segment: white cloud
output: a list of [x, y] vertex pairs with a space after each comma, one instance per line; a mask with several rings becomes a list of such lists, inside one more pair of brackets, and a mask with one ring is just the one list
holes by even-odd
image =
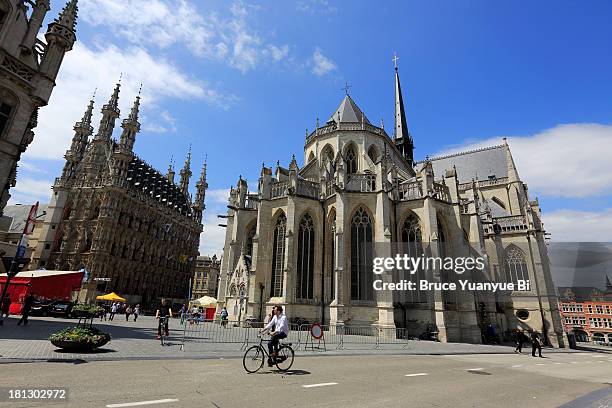
[[[612, 172], [608, 170], [612, 161], [612, 126], [596, 124], [565, 124], [529, 136], [507, 137], [521, 179], [528, 184], [532, 194], [555, 197], [573, 198], [608, 195], [612, 193]], [[436, 155], [501, 144], [501, 137], [478, 141], [468, 142], [459, 147], [448, 148]]]
[[323, 55], [320, 49], [316, 48], [313, 54], [312, 59], [312, 64], [313, 66], [312, 71], [315, 75], [320, 76], [324, 75], [337, 68], [336, 64], [331, 60]]
[[612, 242], [612, 209], [607, 209], [601, 212], [590, 212], [567, 209], [562, 209], [543, 213], [543, 219], [547, 232], [551, 233], [551, 241], [562, 242]]
[[42, 204], [48, 203], [51, 192], [51, 188], [54, 180], [49, 179], [19, 178], [18, 182], [15, 187], [10, 190], [11, 197], [8, 204], [32, 204], [38, 201]]
[[194, 4], [183, 0], [82, 0], [80, 5], [82, 19], [93, 26], [107, 26], [117, 36], [131, 43], [146, 47], [165, 49], [176, 44], [180, 44], [188, 48], [190, 52], [200, 57], [221, 61], [227, 61], [233, 67], [244, 73], [254, 68], [271, 53], [273, 62], [281, 61], [283, 53], [288, 53], [288, 46], [268, 43], [248, 23], [251, 12], [259, 7], [246, 5], [241, 2], [233, 2], [229, 8], [228, 16], [224, 18], [213, 12], [202, 16]]
[[328, 0], [301, 0], [296, 3], [297, 10], [306, 13], [313, 14], [317, 13], [330, 14], [336, 12], [337, 8], [334, 6], [332, 6]]
[[[32, 144], [27, 151], [27, 157], [60, 159], [68, 147], [73, 134], [72, 127], [82, 116], [94, 87], [98, 87], [93, 122], [95, 129], [98, 125], [100, 108], [108, 99], [121, 72], [123, 72], [122, 84], [120, 96], [120, 107], [123, 118], [128, 114], [141, 82], [143, 85], [141, 106], [143, 128], [161, 126], [171, 131], [174, 125], [163, 118], [158, 111], [158, 103], [167, 98], [190, 99], [201, 99], [211, 104], [225, 108], [238, 99], [232, 95], [223, 95], [206, 84], [185, 74], [176, 66], [163, 58], [155, 57], [143, 48], [135, 47], [120, 49], [113, 45], [89, 47], [81, 42], [77, 42], [74, 49], [66, 55], [49, 105], [41, 109], [39, 117], [39, 124], [35, 131], [36, 135]], [[147, 117], [161, 117], [166, 121], [162, 124], [148, 123], [143, 121]], [[116, 122], [116, 130], [120, 131], [119, 127], [120, 121]], [[172, 116], [168, 112], [167, 119]]]

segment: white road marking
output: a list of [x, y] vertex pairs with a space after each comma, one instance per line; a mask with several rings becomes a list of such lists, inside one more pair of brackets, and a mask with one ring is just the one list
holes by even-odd
[[339, 383], [334, 382], [331, 382], [327, 383], [323, 383], [306, 385], [302, 385], [303, 388], [310, 388], [326, 386], [336, 385]]
[[567, 363], [560, 362], [556, 362], [553, 364], [560, 365], [565, 364]]
[[518, 365], [514, 365], [510, 368], [517, 368], [522, 367], [522, 364], [516, 364]]
[[468, 371], [479, 371], [484, 369], [482, 368], [475, 368], [471, 369], [466, 370]]
[[573, 362], [570, 362], [570, 364], [577, 364], [579, 363], [575, 361], [571, 361]]
[[407, 374], [404, 376], [409, 377], [426, 376], [429, 374], [425, 373], [415, 373], [413, 374]]
[[542, 363], [538, 363], [535, 365], [539, 366], [543, 366], [546, 364]]
[[159, 404], [166, 403], [177, 402], [180, 400], [176, 399], [162, 399], [158, 400], [144, 401], [127, 403], [109, 404], [105, 406], [108, 408], [116, 408], [129, 407], [149, 405]]

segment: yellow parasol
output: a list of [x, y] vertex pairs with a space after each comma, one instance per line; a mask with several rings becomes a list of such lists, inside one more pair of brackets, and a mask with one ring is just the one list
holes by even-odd
[[96, 299], [98, 300], [115, 301], [124, 302], [127, 300], [126, 299], [119, 296], [116, 293], [112, 292], [111, 293], [104, 295], [97, 296]]

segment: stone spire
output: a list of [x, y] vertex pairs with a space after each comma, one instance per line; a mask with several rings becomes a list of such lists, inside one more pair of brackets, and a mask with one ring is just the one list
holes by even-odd
[[[58, 71], [66, 52], [71, 50], [76, 40], [75, 29], [78, 9], [77, 4], [77, 0], [70, 0], [65, 6], [58, 16], [53, 22], [49, 24], [45, 37], [47, 42], [47, 46], [41, 60], [40, 72], [46, 75], [53, 80], [57, 77]], [[31, 42], [35, 40], [28, 37], [25, 40]]]
[[174, 184], [175, 171], [174, 170], [174, 163], [173, 158], [171, 158], [168, 169], [167, 174], [167, 178], [170, 183]]
[[194, 203], [194, 207], [198, 213], [201, 221], [202, 212], [205, 207], [205, 193], [208, 187], [206, 174], [207, 168], [207, 164], [205, 159], [202, 169], [200, 177], [196, 184], [196, 193]]
[[180, 190], [186, 195], [188, 194], [189, 182], [192, 173], [190, 169], [191, 159], [191, 147], [190, 145], [186, 160], [183, 168], [180, 172]]
[[140, 130], [140, 124], [138, 120], [140, 101], [140, 91], [139, 91], [132, 108], [130, 113], [127, 118], [122, 121], [122, 125], [123, 131], [120, 140], [120, 149], [128, 152], [132, 152], [135, 141], [136, 135]]
[[41, 27], [46, 14], [50, 9], [50, 5], [49, 0], [36, 0], [36, 1], [32, 8], [32, 12], [28, 24], [28, 29], [22, 41], [22, 50], [29, 54], [31, 54], [39, 31]]
[[111, 139], [115, 124], [115, 120], [119, 117], [120, 111], [118, 107], [119, 94], [121, 83], [121, 78], [120, 78], [107, 104], [103, 105], [101, 112], [102, 112], [102, 116], [98, 130], [94, 140], [101, 140], [108, 141]]
[[399, 150], [401, 151], [404, 158], [412, 165], [413, 161], [413, 141], [408, 129], [407, 124], [403, 101], [397, 63], [398, 58], [396, 54], [393, 59], [395, 67], [395, 107], [394, 130], [394, 141]]
[[95, 93], [95, 91], [84, 113], [82, 119], [78, 122], [76, 122], [73, 129], [75, 131], [70, 148], [67, 151], [65, 155], [66, 163], [63, 173], [63, 177], [72, 177], [77, 166], [83, 157], [87, 146], [89, 136], [93, 135], [93, 128], [91, 125], [91, 121], [93, 112]]

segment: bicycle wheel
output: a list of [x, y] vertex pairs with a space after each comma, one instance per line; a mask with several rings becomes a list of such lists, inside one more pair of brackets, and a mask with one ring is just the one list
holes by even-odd
[[293, 363], [294, 359], [294, 351], [290, 346], [284, 345], [279, 348], [277, 357], [276, 358], [276, 365], [279, 371], [286, 371], [290, 369]]
[[243, 365], [245, 369], [248, 373], [254, 373], [258, 371], [262, 367], [264, 363], [264, 351], [258, 346], [251, 346], [245, 353], [243, 359]]

